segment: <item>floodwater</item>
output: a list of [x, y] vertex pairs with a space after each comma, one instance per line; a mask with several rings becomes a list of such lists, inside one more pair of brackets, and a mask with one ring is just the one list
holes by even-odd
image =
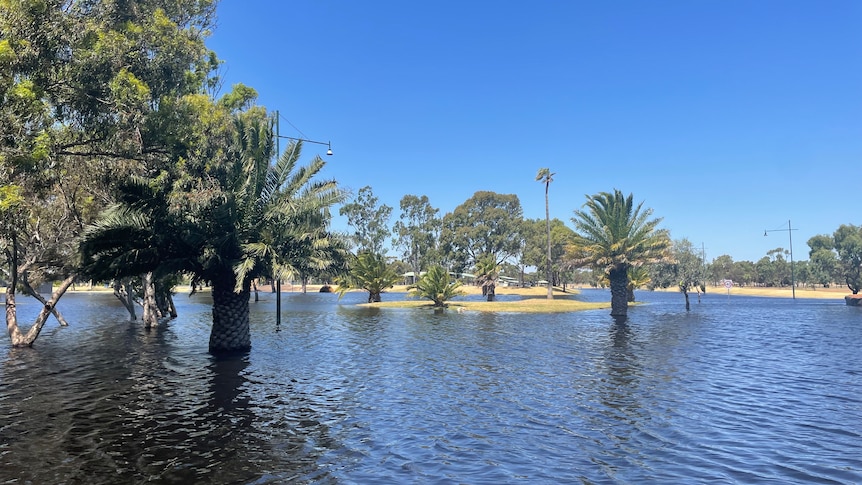
[[[109, 294], [68, 293], [59, 304], [71, 326], [61, 329], [51, 319], [33, 349], [0, 348], [0, 483], [31, 484], [202, 483], [214, 484], [521, 483], [862, 483], [862, 308], [845, 306], [843, 301], [773, 299], [709, 294], [686, 313], [682, 294], [642, 292], [626, 323], [617, 323], [603, 310], [558, 315], [465, 313], [355, 307], [365, 295], [286, 294], [281, 325], [276, 327], [274, 294], [251, 304], [253, 350], [246, 356], [219, 360], [207, 354], [210, 311], [207, 295], [176, 296], [180, 317], [158, 331], [144, 332]], [[33, 299], [19, 298], [21, 322], [30, 322], [38, 309]], [[583, 300], [609, 300], [608, 291], [584, 290]]]

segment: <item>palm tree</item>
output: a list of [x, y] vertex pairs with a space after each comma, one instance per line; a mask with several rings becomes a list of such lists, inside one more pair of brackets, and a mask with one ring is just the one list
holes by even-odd
[[547, 271], [548, 290], [547, 299], [553, 299], [553, 286], [551, 262], [551, 231], [549, 215], [549, 186], [552, 181], [555, 174], [550, 172], [549, 168], [540, 168], [536, 176], [536, 181], [544, 182], [545, 186], [546, 218], [547, 236]]
[[160, 273], [183, 272], [191, 274], [193, 287], [207, 281], [212, 286], [213, 318], [209, 347], [212, 353], [243, 351], [250, 349], [249, 312], [250, 283], [253, 279], [283, 270], [285, 245], [313, 244], [319, 234], [319, 226], [328, 222], [328, 208], [343, 197], [334, 181], [312, 181], [325, 163], [318, 157], [307, 167], [295, 167], [301, 148], [301, 141], [280, 156], [274, 165], [269, 164], [274, 152], [272, 121], [254, 111], [234, 116], [232, 143], [215, 151], [220, 155], [203, 166], [204, 174], [195, 173], [193, 168], [179, 169], [172, 180], [170, 174], [126, 184], [122, 202], [106, 213], [102, 220], [88, 231], [82, 249], [83, 264], [90, 274], [114, 277], [137, 275], [152, 270]]
[[649, 219], [652, 214], [652, 209], [642, 209], [643, 201], [635, 206], [631, 194], [626, 197], [616, 188], [613, 194], [604, 192], [588, 197], [583, 210], [575, 210], [575, 215], [572, 219], [575, 225], [575, 234], [573, 242], [568, 252], [571, 263], [577, 266], [592, 266], [605, 272], [610, 280], [612, 316], [626, 317], [628, 305], [627, 296], [628, 268], [665, 259], [671, 244], [667, 231], [657, 228], [662, 218]]
[[633, 266], [629, 268], [628, 273], [627, 296], [627, 302], [634, 302], [635, 300], [634, 290], [646, 286], [650, 283], [651, 279], [648, 268], [642, 265], [640, 266]]
[[394, 286], [401, 278], [391, 265], [387, 264], [383, 255], [370, 252], [362, 252], [357, 256], [350, 269], [348, 275], [339, 279], [339, 285], [336, 290], [341, 298], [348, 291], [352, 289], [363, 289], [369, 292], [368, 303], [380, 302], [382, 292]]
[[460, 281], [450, 279], [448, 271], [440, 265], [435, 265], [430, 268], [425, 275], [422, 276], [416, 284], [410, 287], [411, 291], [411, 296], [423, 298], [427, 298], [433, 301], [435, 307], [442, 308], [447, 306], [445, 302], [464, 293], [458, 289], [462, 285]]
[[495, 300], [495, 289], [499, 274], [499, 267], [493, 254], [487, 254], [480, 258], [475, 267], [476, 277], [476, 284], [482, 287], [482, 294], [487, 297], [487, 301], [491, 302]]

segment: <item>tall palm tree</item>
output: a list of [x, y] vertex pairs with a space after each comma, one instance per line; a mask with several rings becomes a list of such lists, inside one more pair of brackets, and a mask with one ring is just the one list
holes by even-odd
[[190, 273], [193, 286], [203, 282], [211, 283], [213, 302], [213, 320], [209, 348], [212, 353], [244, 351], [250, 348], [249, 303], [251, 280], [281, 272], [287, 264], [286, 246], [318, 245], [329, 219], [329, 207], [344, 198], [334, 181], [313, 181], [325, 163], [317, 156], [308, 167], [296, 167], [302, 142], [286, 150], [274, 164], [270, 163], [274, 150], [272, 121], [253, 112], [234, 116], [232, 141], [218, 158], [205, 165], [203, 176], [179, 169], [173, 181], [167, 176], [139, 180], [126, 188], [122, 202], [107, 212], [101, 221], [90, 229], [82, 246], [84, 266], [90, 274], [115, 277], [135, 275], [148, 271]]
[[608, 277], [611, 289], [611, 316], [626, 317], [628, 305], [627, 296], [628, 272], [630, 267], [663, 260], [667, 257], [671, 242], [667, 231], [657, 227], [662, 218], [650, 218], [653, 209], [643, 209], [643, 202], [634, 206], [632, 194], [625, 196], [616, 188], [613, 194], [604, 192], [588, 197], [583, 209], [576, 211], [572, 220], [575, 225], [575, 237], [567, 255], [573, 265], [580, 266], [590, 266], [604, 271]]
[[551, 262], [551, 231], [549, 215], [549, 186], [552, 181], [555, 174], [550, 172], [549, 168], [540, 168], [536, 176], [536, 181], [544, 182], [545, 186], [546, 220], [547, 236], [547, 263], [546, 275], [548, 283], [548, 288], [547, 299], [553, 299], [553, 286]]

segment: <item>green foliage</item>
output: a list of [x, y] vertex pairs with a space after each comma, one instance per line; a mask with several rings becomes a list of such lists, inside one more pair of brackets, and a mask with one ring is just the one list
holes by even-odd
[[[547, 242], [546, 221], [538, 219], [526, 219], [523, 225], [522, 234], [524, 238], [524, 245], [521, 255], [521, 263], [525, 266], [534, 266], [543, 278], [547, 278]], [[551, 232], [551, 266], [552, 282], [559, 282], [566, 273], [567, 267], [564, 260], [567, 246], [571, 244], [574, 233], [563, 221], [555, 218], [550, 220]]]
[[862, 226], [857, 226], [849, 224], [840, 226], [833, 235], [834, 244], [837, 252], [843, 277], [848, 288], [854, 295], [859, 293], [862, 288]]
[[446, 301], [463, 294], [459, 289], [462, 285], [460, 281], [451, 279], [447, 270], [439, 265], [434, 265], [421, 277], [415, 285], [411, 286], [411, 296], [419, 298], [426, 298], [432, 300], [435, 307], [447, 307]]
[[21, 187], [14, 185], [4, 185], [0, 187], [0, 213], [4, 214], [11, 210], [18, 208], [25, 201], [21, 193]]
[[245, 110], [250, 108], [258, 96], [257, 91], [252, 88], [239, 83], [232, 86], [232, 91], [224, 95], [219, 101], [220, 104], [229, 111], [233, 112]]
[[696, 250], [691, 242], [685, 238], [673, 242], [670, 258], [650, 266], [650, 277], [652, 286], [665, 288], [676, 285], [685, 296], [686, 310], [690, 309], [688, 293], [694, 291], [698, 292], [705, 288], [706, 270], [700, 251]]
[[[113, 200], [118, 183], [132, 173], [153, 175], [186, 154], [180, 150], [190, 141], [179, 136], [187, 126], [196, 125], [194, 116], [181, 117], [174, 109], [182, 97], [202, 90], [213, 66], [211, 55], [203, 41], [215, 4], [209, 0], [178, 0], [167, 4], [159, 0], [133, 0], [121, 2], [41, 1], [0, 1], [0, 184], [20, 188], [22, 214], [16, 220], [15, 234], [20, 235], [19, 267], [48, 271], [71, 270], [72, 250], [84, 228], [103, 207]], [[5, 244], [13, 234], [4, 230], [0, 237], [0, 244]]]
[[401, 277], [380, 253], [361, 252], [350, 265], [349, 274], [337, 280], [339, 284], [337, 291], [340, 299], [348, 291], [355, 289], [362, 289], [369, 292], [368, 303], [381, 302], [381, 292], [392, 287], [399, 281]]
[[423, 268], [427, 268], [438, 258], [437, 251], [437, 243], [439, 235], [441, 222], [437, 215], [439, 211], [431, 206], [427, 196], [404, 195], [400, 202], [401, 215], [398, 221], [394, 224], [394, 231], [397, 237], [393, 241], [393, 246], [401, 250], [403, 259], [408, 262], [413, 272], [419, 274]]
[[[469, 199], [444, 216], [441, 236], [449, 253], [463, 256], [463, 264], [469, 265], [476, 264], [483, 255], [492, 255], [495, 259], [495, 263], [499, 263], [519, 253], [523, 244], [522, 233], [523, 212], [517, 194], [502, 194], [486, 191], [478, 191]], [[459, 260], [459, 256], [450, 256], [450, 259]]]
[[358, 252], [383, 253], [384, 243], [392, 234], [388, 227], [388, 221], [391, 215], [392, 207], [385, 205], [378, 205], [378, 198], [374, 196], [370, 185], [361, 188], [353, 200], [340, 208], [339, 214], [347, 217], [347, 223], [354, 230], [351, 239]]
[[632, 194], [626, 197], [618, 190], [612, 194], [605, 192], [592, 196], [587, 196], [586, 210], [576, 210], [572, 220], [575, 225], [575, 233], [570, 253], [574, 265], [581, 266], [592, 266], [609, 271], [616, 268], [661, 261], [667, 257], [667, 251], [671, 245], [667, 231], [658, 228], [661, 218], [649, 219], [652, 214], [652, 209], [642, 209], [643, 201], [635, 207]]

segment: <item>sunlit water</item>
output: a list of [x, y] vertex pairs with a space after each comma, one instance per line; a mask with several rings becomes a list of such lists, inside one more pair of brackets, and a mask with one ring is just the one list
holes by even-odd
[[[631, 308], [628, 323], [618, 324], [603, 310], [557, 315], [461, 313], [355, 307], [364, 295], [290, 294], [284, 297], [282, 323], [276, 327], [274, 294], [252, 305], [253, 350], [247, 357], [217, 360], [207, 355], [210, 309], [207, 296], [176, 296], [180, 319], [152, 333], [129, 321], [111, 295], [72, 293], [59, 306], [72, 326], [60, 329], [52, 319], [32, 349], [0, 349], [0, 483], [66, 484], [117, 483], [735, 483], [862, 483], [862, 310], [837, 301], [752, 298], [710, 294], [687, 313], [680, 293], [638, 293], [646, 304]], [[21, 322], [31, 322], [37, 308], [32, 300], [20, 299]], [[583, 300], [608, 300], [608, 291], [584, 290]]]

